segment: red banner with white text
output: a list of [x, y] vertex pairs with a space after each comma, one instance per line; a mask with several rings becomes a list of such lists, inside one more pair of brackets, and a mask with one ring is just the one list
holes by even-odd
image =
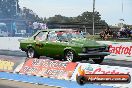
[[56, 60], [42, 59], [30, 59], [26, 61], [24, 65], [20, 71], [20, 73], [24, 74], [28, 74], [33, 75], [47, 77], [60, 79], [64, 79], [66, 80], [70, 79], [77, 65], [77, 63], [69, 62], [64, 62]]

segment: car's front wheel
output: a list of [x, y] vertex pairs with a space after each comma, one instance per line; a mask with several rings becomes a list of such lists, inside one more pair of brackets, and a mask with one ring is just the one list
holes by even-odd
[[95, 64], [99, 64], [103, 62], [104, 58], [104, 56], [100, 56], [100, 57], [96, 59], [91, 59], [93, 60]]
[[75, 60], [75, 55], [74, 51], [70, 50], [66, 50], [68, 51], [65, 51], [64, 56], [64, 60], [70, 62], [74, 62]]
[[27, 57], [30, 58], [39, 58], [39, 57], [35, 50], [31, 47], [29, 49], [28, 47], [27, 53]]

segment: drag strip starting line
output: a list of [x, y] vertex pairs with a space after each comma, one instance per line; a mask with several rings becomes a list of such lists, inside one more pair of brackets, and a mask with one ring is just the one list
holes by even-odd
[[25, 82], [30, 83], [43, 85], [54, 86], [58, 87], [71, 88], [112, 88], [114, 87], [106, 86], [102, 86], [94, 84], [87, 84], [82, 86], [78, 84], [74, 81], [59, 80], [58, 79], [46, 78], [35, 76], [29, 75], [17, 74], [2, 72], [0, 72], [0, 79], [6, 79], [16, 81]]

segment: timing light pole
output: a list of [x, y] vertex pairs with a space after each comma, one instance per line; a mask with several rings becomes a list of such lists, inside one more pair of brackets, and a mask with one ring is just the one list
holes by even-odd
[[94, 20], [95, 14], [95, 0], [93, 0], [93, 37], [95, 33], [94, 34], [95, 24]]

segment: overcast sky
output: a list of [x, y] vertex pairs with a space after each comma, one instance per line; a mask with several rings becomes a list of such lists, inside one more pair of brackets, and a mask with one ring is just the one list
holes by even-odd
[[[57, 14], [64, 15], [62, 16], [74, 17], [79, 15], [86, 11], [92, 11], [93, 0], [19, 0], [20, 7], [26, 7], [33, 10], [33, 11], [41, 17], [49, 17], [53, 16]], [[95, 6], [95, 10], [99, 12], [101, 15], [102, 20], [105, 20], [108, 24], [112, 24], [112, 25], [116, 24], [120, 22], [119, 19], [123, 18], [125, 21], [124, 23], [132, 25], [132, 0], [99, 0], [95, 0], [96, 2]], [[122, 1], [123, 1], [123, 15], [122, 12]]]

